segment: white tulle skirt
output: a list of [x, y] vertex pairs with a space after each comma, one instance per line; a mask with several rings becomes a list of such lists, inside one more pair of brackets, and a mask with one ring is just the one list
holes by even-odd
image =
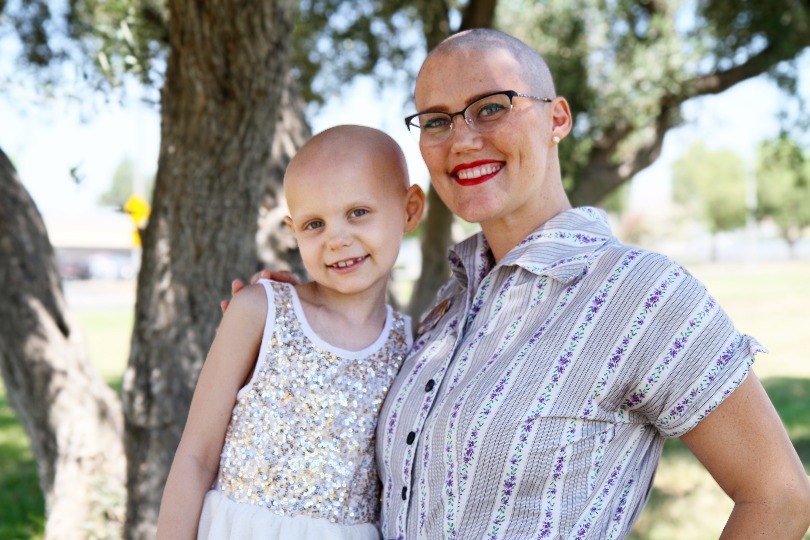
[[197, 540], [379, 540], [381, 536], [376, 524], [343, 525], [330, 522], [328, 520], [306, 516], [290, 516], [274, 514], [265, 508], [236, 502], [228, 498], [219, 491], [211, 489], [205, 496], [198, 531]]

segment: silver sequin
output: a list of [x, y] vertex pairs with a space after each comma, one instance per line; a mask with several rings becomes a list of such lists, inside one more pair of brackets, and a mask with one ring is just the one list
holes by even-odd
[[306, 515], [348, 525], [376, 522], [379, 509], [379, 487], [374, 458], [374, 437], [378, 414], [386, 393], [407, 352], [409, 343], [404, 316], [395, 312], [390, 333], [381, 348], [369, 356], [358, 359], [343, 358], [319, 348], [305, 335], [293, 308], [291, 290], [285, 285], [273, 283], [275, 299], [275, 324], [269, 344], [260, 356], [260, 364], [248, 390], [243, 392], [234, 407], [221, 456], [218, 482], [223, 493], [234, 501], [265, 507], [279, 515]]

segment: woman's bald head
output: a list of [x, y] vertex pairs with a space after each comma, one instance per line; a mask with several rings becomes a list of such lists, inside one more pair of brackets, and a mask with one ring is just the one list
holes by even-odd
[[543, 96], [552, 97], [556, 96], [553, 78], [546, 62], [538, 52], [518, 39], [497, 30], [482, 28], [477, 28], [457, 33], [445, 39], [429, 53], [419, 73], [420, 78], [432, 59], [438, 56], [460, 52], [488, 51], [499, 49], [507, 51], [521, 67], [523, 79], [531, 86], [529, 90]]

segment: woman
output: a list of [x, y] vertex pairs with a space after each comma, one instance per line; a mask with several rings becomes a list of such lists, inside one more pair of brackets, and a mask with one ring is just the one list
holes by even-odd
[[601, 211], [589, 208], [572, 209], [563, 189], [557, 147], [573, 127], [566, 99], [556, 96], [551, 75], [539, 54], [518, 40], [497, 31], [477, 29], [450, 36], [428, 55], [418, 75], [415, 92], [417, 114], [406, 119], [410, 129], [420, 129], [420, 148], [439, 196], [458, 217], [481, 224], [482, 232], [450, 249], [452, 275], [419, 325], [413, 349], [388, 393], [377, 427], [377, 461], [383, 483], [382, 530], [384, 538], [625, 538], [646, 502], [665, 437], [680, 437], [735, 503], [722, 538], [800, 538], [810, 525], [810, 483], [773, 407], [750, 366], [761, 347], [754, 339], [740, 334], [699, 282], [664, 256], [624, 246], [613, 237]]

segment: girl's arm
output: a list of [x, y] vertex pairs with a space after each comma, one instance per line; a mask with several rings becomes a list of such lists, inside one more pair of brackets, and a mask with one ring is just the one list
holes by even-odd
[[267, 300], [263, 285], [252, 285], [235, 295], [227, 312], [224, 316], [202, 368], [192, 400], [188, 418], [165, 486], [159, 514], [157, 539], [196, 539], [203, 500], [216, 475], [227, 426], [231, 416], [237, 393], [252, 373], [258, 353], [267, 312]]
[[726, 539], [801, 539], [810, 524], [810, 482], [774, 407], [754, 373], [750, 372], [744, 382], [722, 403], [692, 430], [680, 438], [702, 463], [735, 504], [721, 538]]

